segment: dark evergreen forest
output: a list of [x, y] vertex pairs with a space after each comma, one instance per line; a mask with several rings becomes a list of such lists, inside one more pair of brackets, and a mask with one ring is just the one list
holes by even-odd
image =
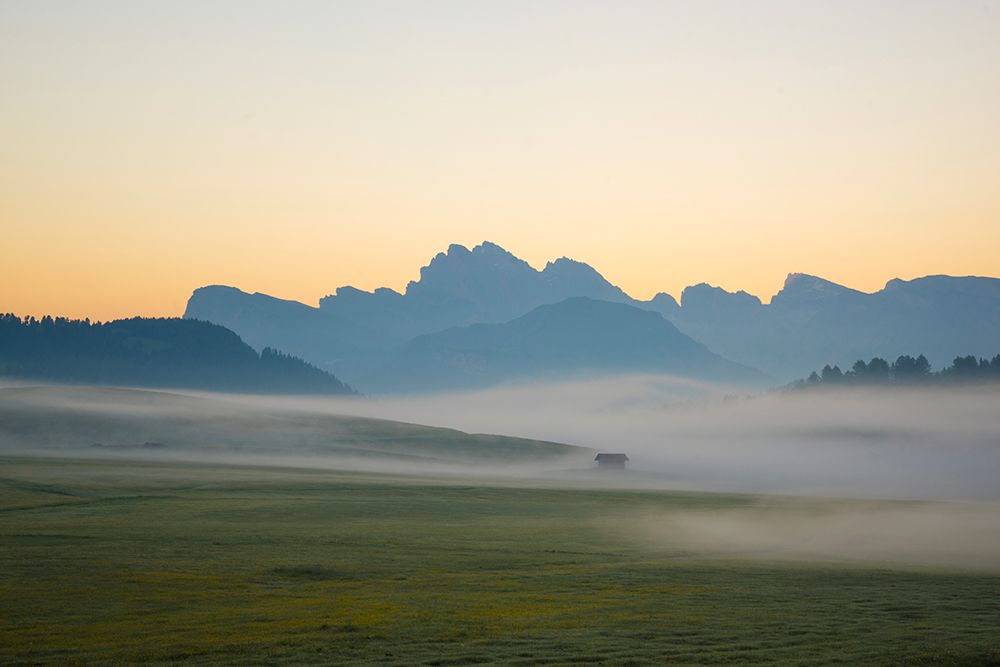
[[808, 378], [793, 383], [792, 388], [851, 386], [942, 386], [976, 383], [1000, 383], [1000, 353], [991, 359], [977, 358], [973, 355], [956, 357], [950, 365], [937, 372], [933, 371], [927, 358], [922, 353], [916, 357], [904, 354], [891, 363], [881, 357], [874, 357], [868, 362], [857, 360], [849, 370], [843, 371], [836, 365], [826, 365], [822, 370], [812, 372]]
[[103, 323], [46, 316], [40, 319], [4, 314], [0, 316], [0, 377], [38, 381], [139, 387], [182, 388], [249, 393], [294, 394], [346, 394], [354, 391], [335, 377], [297, 358], [267, 347], [259, 354], [232, 331], [221, 326], [201, 321], [175, 318], [130, 318]]

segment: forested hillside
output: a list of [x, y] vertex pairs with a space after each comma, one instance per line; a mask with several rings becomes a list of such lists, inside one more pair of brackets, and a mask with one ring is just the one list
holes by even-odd
[[127, 386], [187, 388], [254, 393], [305, 393], [342, 394], [354, 391], [335, 377], [297, 358], [266, 348], [259, 354], [232, 331], [212, 323], [174, 318], [132, 318], [104, 323], [49, 317], [37, 318], [0, 314], [0, 377], [32, 380]]

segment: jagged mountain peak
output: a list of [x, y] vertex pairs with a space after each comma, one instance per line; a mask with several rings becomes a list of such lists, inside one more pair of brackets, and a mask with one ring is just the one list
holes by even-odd
[[811, 291], [822, 292], [831, 294], [852, 293], [860, 293], [859, 291], [811, 274], [792, 272], [787, 275], [783, 286], [782, 291]]
[[502, 256], [511, 258], [517, 260], [517, 258], [511, 253], [499, 245], [487, 240], [485, 240], [471, 249], [472, 254], [491, 256]]
[[771, 305], [780, 306], [803, 306], [839, 298], [865, 296], [862, 292], [819, 277], [803, 273], [788, 273], [783, 288], [772, 298]]
[[596, 278], [603, 283], [607, 283], [606, 279], [595, 269], [586, 263], [566, 257], [561, 257], [555, 260], [547, 262], [540, 274], [552, 278], [581, 278], [592, 279]]
[[542, 272], [549, 270], [562, 270], [570, 268], [579, 268], [584, 267], [591, 271], [595, 270], [587, 264], [565, 256], [547, 262]]
[[605, 283], [607, 282], [599, 272], [588, 264], [565, 257], [561, 257], [553, 261], [548, 261], [540, 273], [551, 281], [557, 279], [582, 278], [592, 280], [596, 277], [600, 282]]
[[714, 286], [706, 282], [702, 282], [684, 289], [681, 296], [681, 307], [699, 309], [734, 306], [739, 307], [751, 307], [760, 306], [761, 302], [759, 298], [744, 291], [730, 292], [720, 287]]
[[445, 252], [440, 252], [425, 266], [421, 268], [419, 280], [408, 283], [406, 292], [449, 287], [454, 284], [487, 277], [491, 280], [500, 274], [525, 275], [538, 273], [526, 261], [522, 260], [495, 243], [485, 241], [471, 249], [459, 244], [451, 244]]
[[553, 298], [560, 298], [578, 296], [589, 296], [606, 300], [632, 303], [633, 301], [625, 292], [605, 279], [600, 273], [589, 264], [565, 257], [548, 262], [540, 273], [551, 290]]
[[454, 261], [473, 260], [497, 260], [527, 265], [525, 261], [519, 258], [496, 243], [484, 241], [470, 249], [460, 244], [450, 244], [445, 252], [440, 252], [433, 258], [428, 266]]

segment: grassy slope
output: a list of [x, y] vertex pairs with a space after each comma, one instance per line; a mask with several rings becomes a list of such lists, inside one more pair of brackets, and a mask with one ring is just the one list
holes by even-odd
[[362, 475], [202, 466], [42, 460], [0, 459], [0, 651], [0, 663], [106, 663], [118, 661], [261, 664], [275, 661], [392, 664], [667, 664], [996, 664], [1000, 657], [1000, 577], [824, 565], [747, 563], [707, 559], [679, 551], [650, 551], [605, 529], [607, 519], [652, 508], [684, 508], [710, 512], [754, 502], [738, 496], [462, 486]]
[[460, 431], [385, 420], [336, 415], [315, 411], [259, 407], [206, 397], [196, 397], [157, 391], [84, 387], [37, 387], [29, 388], [0, 388], [0, 450], [92, 448], [95, 443], [119, 453], [151, 441], [165, 445], [160, 453], [195, 451], [205, 452], [284, 453], [296, 455], [332, 455], [402, 457], [455, 462], [517, 463], [550, 460], [565, 456], [587, 460], [594, 455], [590, 450], [563, 444], [512, 437], [464, 433]]

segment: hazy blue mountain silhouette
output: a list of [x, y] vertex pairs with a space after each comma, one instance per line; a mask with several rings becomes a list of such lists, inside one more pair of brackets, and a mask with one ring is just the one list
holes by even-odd
[[504, 382], [631, 373], [669, 373], [690, 377], [731, 382], [760, 382], [764, 377], [756, 371], [723, 359], [681, 332], [659, 314], [621, 303], [574, 297], [553, 304], [541, 306], [518, 318], [502, 324], [477, 324], [419, 336], [397, 350], [377, 372], [363, 381], [362, 386], [375, 392], [400, 392], [481, 388]]
[[469, 324], [504, 322], [524, 314], [541, 305], [553, 303], [575, 296], [634, 303], [622, 290], [612, 285], [589, 265], [564, 258], [549, 263], [540, 272], [494, 243], [484, 242], [471, 250], [454, 244], [421, 269], [419, 280], [410, 282], [403, 294], [383, 287], [371, 293], [347, 286], [322, 299], [318, 308], [261, 294], [248, 294], [232, 287], [210, 286], [194, 290], [183, 317], [214, 322], [237, 332], [253, 347], [274, 346], [308, 360], [352, 383], [369, 372], [394, 348], [418, 335]]
[[684, 289], [679, 309], [663, 312], [680, 329], [723, 356], [760, 369], [782, 380], [793, 379], [829, 362], [849, 366], [855, 359], [877, 356], [893, 359], [902, 354], [924, 353], [939, 368], [960, 354], [992, 355], [1000, 338], [1000, 280], [994, 278], [931, 276], [907, 281], [893, 279], [881, 290], [868, 294], [812, 276], [794, 273], [789, 275], [782, 290], [767, 304], [744, 292], [732, 293], [702, 284]]
[[578, 296], [614, 301], [631, 302], [630, 298], [620, 289], [612, 285], [588, 265], [565, 258], [550, 262], [540, 272], [494, 243], [484, 242], [470, 250], [455, 243], [421, 269], [419, 280], [409, 282], [403, 295], [385, 288], [370, 293], [348, 287], [338, 289], [335, 294], [322, 298], [319, 309], [360, 322], [372, 323], [381, 328], [390, 328], [402, 339], [455, 326], [477, 323], [504, 322], [524, 314], [538, 306]]
[[297, 358], [266, 348], [258, 353], [233, 332], [216, 324], [175, 318], [135, 318], [102, 323], [46, 317], [39, 320], [0, 314], [0, 377], [30, 380], [141, 387], [185, 388], [250, 393], [343, 394], [354, 392], [335, 377]]
[[220, 286], [200, 287], [191, 297], [184, 317], [212, 321], [235, 331], [257, 350], [270, 345], [306, 359], [353, 384], [371, 376], [393, 352], [417, 336], [475, 324], [495, 324], [511, 321], [539, 307], [576, 297], [616, 302], [656, 311], [675, 324], [678, 329], [727, 359], [762, 370], [781, 382], [797, 378], [826, 363], [850, 363], [859, 358], [925, 353], [935, 365], [944, 365], [957, 355], [994, 353], [1000, 333], [1000, 281], [990, 278], [931, 276], [910, 281], [892, 280], [881, 290], [870, 295], [806, 274], [790, 274], [783, 289], [767, 304], [744, 291], [733, 293], [702, 283], [683, 290], [680, 303], [664, 292], [645, 302], [634, 300], [587, 264], [563, 258], [537, 270], [496, 244], [485, 242], [471, 249], [456, 244], [434, 257], [402, 294], [386, 288], [368, 292], [345, 286], [321, 300], [318, 307]]
[[183, 318], [211, 322], [235, 331], [247, 343], [257, 350], [270, 346], [300, 357], [351, 383], [350, 378], [367, 369], [389, 349], [406, 339], [374, 318], [370, 325], [341, 315], [328, 309], [321, 309], [294, 301], [278, 299], [261, 293], [249, 294], [233, 287], [209, 286], [195, 290], [190, 298]]

